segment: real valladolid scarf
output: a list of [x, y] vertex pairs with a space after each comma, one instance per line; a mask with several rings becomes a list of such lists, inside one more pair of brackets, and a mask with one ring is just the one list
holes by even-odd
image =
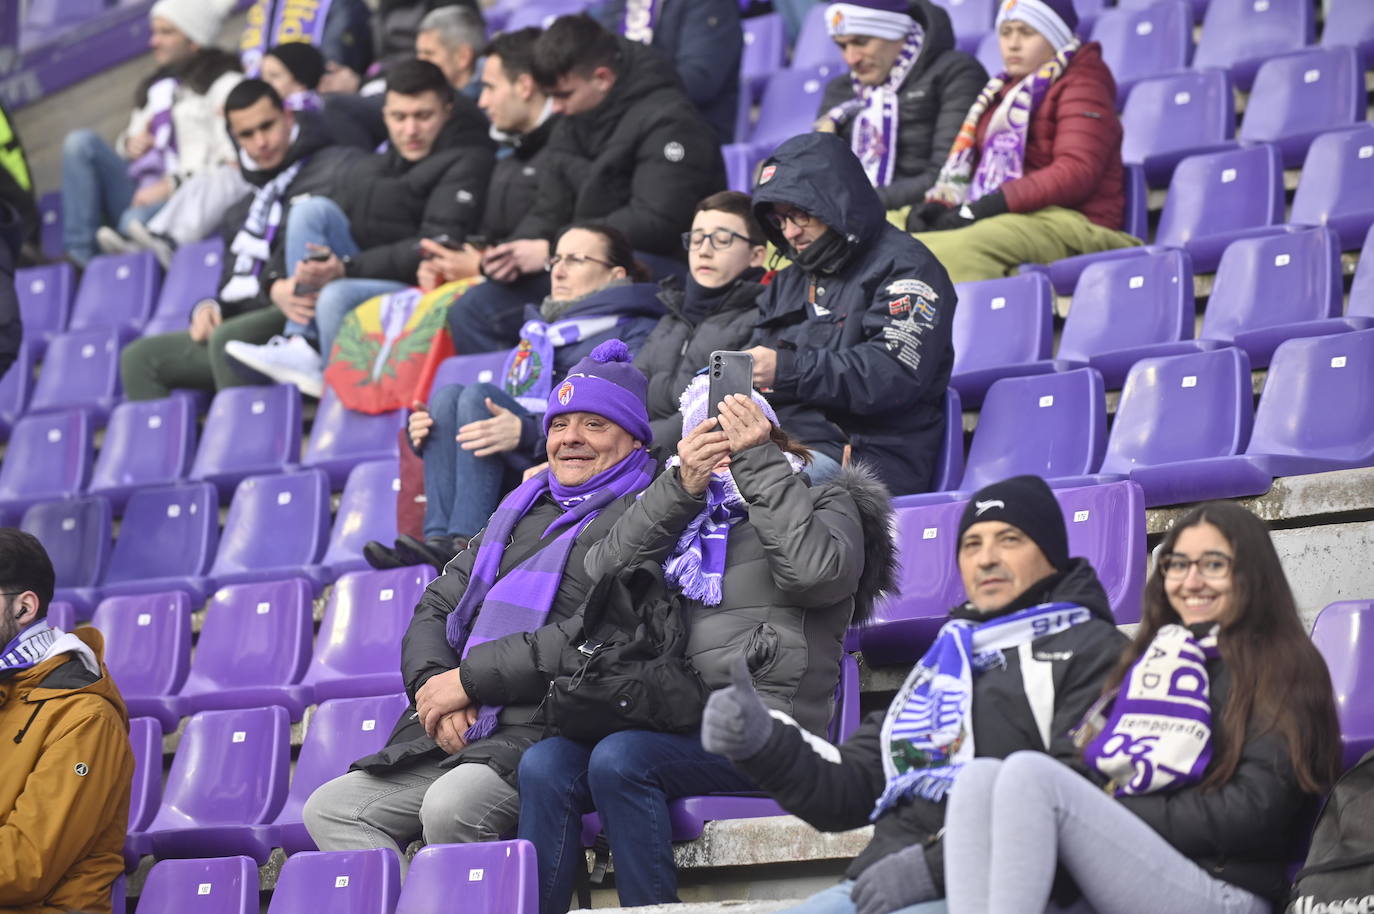
[[[446, 621], [447, 642], [465, 657], [474, 646], [514, 633], [533, 631], [544, 624], [558, 590], [568, 558], [577, 536], [595, 517], [599, 511], [622, 496], [642, 490], [652, 480], [654, 461], [646, 451], [638, 448], [621, 461], [575, 488], [561, 485], [547, 468], [523, 483], [503, 499], [486, 526], [464, 594]], [[535, 503], [548, 492], [564, 510], [541, 534], [546, 537], [562, 529], [562, 534], [499, 578], [502, 557], [515, 527]], [[501, 706], [483, 706], [464, 739], [470, 743], [490, 735], [495, 729]]]
[[1149, 647], [1133, 665], [1117, 691], [1104, 696], [1089, 711], [1074, 736], [1084, 747], [1084, 760], [1108, 779], [1108, 788], [1118, 797], [1170, 790], [1200, 782], [1212, 757], [1212, 722], [1207, 661], [1219, 656], [1215, 629], [1200, 639], [1182, 625], [1173, 624], [1160, 627]]
[[0, 650], [0, 676], [31, 668], [58, 654], [75, 653], [91, 673], [100, 674], [100, 666], [92, 650], [84, 641], [53, 626], [45, 619], [34, 623], [26, 628]]
[[943, 625], [933, 644], [915, 666], [891, 704], [882, 725], [880, 745], [886, 748], [882, 760], [887, 784], [871, 815], [872, 821], [904, 798], [918, 796], [938, 803], [953, 787], [960, 768], [975, 756], [972, 714], [972, 683], [977, 674], [1005, 665], [1003, 651], [1091, 620], [1092, 612], [1076, 604], [1057, 602], [1037, 605], [981, 623], [955, 618]]
[[[230, 244], [230, 251], [235, 257], [232, 273], [220, 291], [219, 299], [232, 302], [255, 297], [261, 293], [261, 271], [271, 256], [273, 242], [281, 226], [284, 210], [283, 199], [287, 190], [308, 160], [303, 157], [256, 190], [243, 225]], [[256, 164], [240, 149], [240, 162], [245, 168], [256, 169]], [[299, 134], [299, 124], [292, 128], [290, 143], [295, 144]]]
[[513, 348], [502, 369], [503, 389], [532, 413], [541, 414], [546, 411], [555, 373], [555, 349], [608, 332], [627, 318], [615, 316], [588, 316], [549, 322], [538, 320], [529, 320], [521, 327], [519, 344]]
[[954, 207], [973, 202], [996, 190], [1004, 183], [1023, 176], [1028, 131], [1032, 115], [1047, 91], [1063, 72], [1081, 45], [1081, 40], [1074, 38], [1057, 52], [1054, 58], [1018, 83], [1008, 92], [990, 120], [981, 150], [977, 149], [976, 135], [978, 124], [987, 108], [1010, 79], [1005, 71], [991, 78], [970, 108], [936, 181], [924, 198], [928, 201], [938, 201]]

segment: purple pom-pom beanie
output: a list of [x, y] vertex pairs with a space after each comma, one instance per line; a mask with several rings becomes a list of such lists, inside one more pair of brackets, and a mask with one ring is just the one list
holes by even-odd
[[542, 426], [546, 434], [553, 419], [558, 415], [574, 412], [588, 412], [602, 416], [618, 425], [646, 446], [653, 442], [647, 407], [647, 377], [631, 363], [632, 356], [627, 346], [620, 339], [611, 339], [598, 345], [587, 357], [579, 361], [550, 394]]

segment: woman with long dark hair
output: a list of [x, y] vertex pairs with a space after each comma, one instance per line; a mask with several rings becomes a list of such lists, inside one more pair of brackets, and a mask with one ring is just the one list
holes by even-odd
[[[1074, 909], [1125, 914], [1166, 911], [1265, 913], [1287, 893], [1285, 871], [1318, 800], [1340, 772], [1341, 747], [1334, 699], [1325, 663], [1305, 633], [1288, 583], [1264, 522], [1236, 504], [1219, 502], [1200, 505], [1181, 517], [1165, 538], [1144, 595], [1143, 617], [1135, 638], [1076, 734], [1088, 769], [1106, 790], [1047, 755], [1022, 751], [1003, 760], [975, 759], [962, 773], [951, 796], [945, 840], [948, 907], [953, 914], [1045, 909], [1051, 900]], [[1077, 891], [1063, 879], [1056, 886], [1056, 871], [1067, 873]]]

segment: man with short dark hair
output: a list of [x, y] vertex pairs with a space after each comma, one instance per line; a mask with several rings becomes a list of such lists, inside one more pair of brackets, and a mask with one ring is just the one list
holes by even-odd
[[54, 587], [54, 568], [37, 538], [14, 528], [0, 528], [0, 727], [6, 745], [0, 769], [0, 910], [22, 912], [79, 911], [106, 914], [111, 911], [111, 885], [124, 869], [122, 853], [134, 766], [125, 706], [102, 660], [103, 639], [99, 631], [88, 626], [68, 635], [46, 621]]

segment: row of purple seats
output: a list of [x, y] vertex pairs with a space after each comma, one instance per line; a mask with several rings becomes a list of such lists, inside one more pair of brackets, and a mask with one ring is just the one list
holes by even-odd
[[155, 717], [169, 733], [181, 717], [203, 710], [280, 705], [297, 721], [308, 705], [332, 698], [378, 695], [400, 691], [400, 646], [412, 613], [434, 573], [428, 566], [347, 573], [336, 582], [327, 603], [317, 638], [313, 632], [311, 591], [300, 578], [224, 586], [209, 600], [200, 642], [193, 656], [190, 637], [190, 603], [185, 593], [177, 591], [149, 595], [108, 597], [96, 609], [91, 623], [107, 637], [107, 662], [132, 714]]

